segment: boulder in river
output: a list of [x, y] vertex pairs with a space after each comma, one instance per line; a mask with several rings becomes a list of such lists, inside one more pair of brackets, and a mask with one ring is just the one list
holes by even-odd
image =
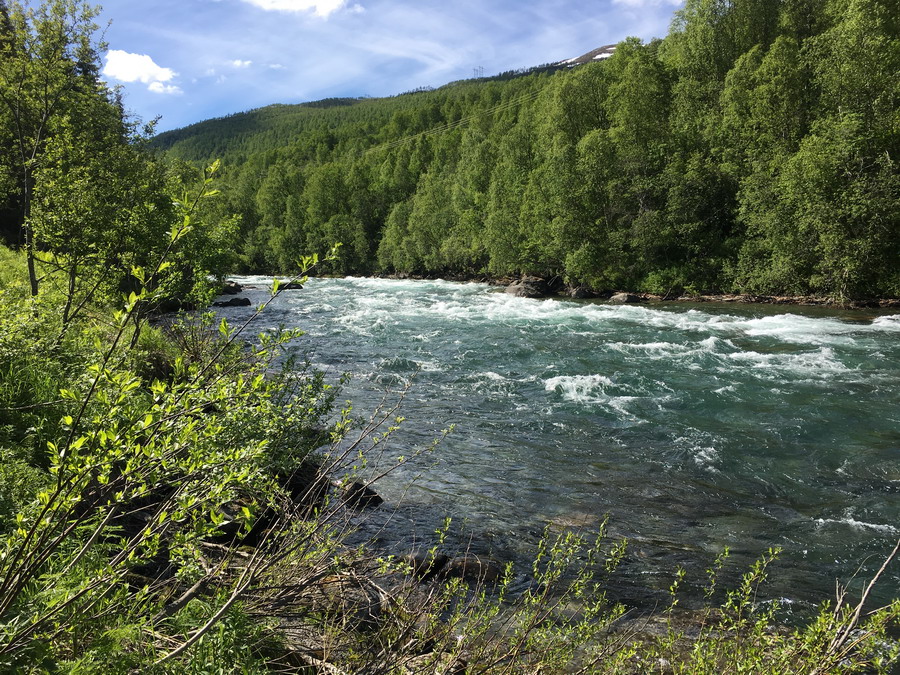
[[432, 652], [406, 660], [401, 666], [403, 675], [419, 675], [423, 673], [440, 673], [446, 675], [463, 675], [469, 672], [467, 661], [461, 657], [445, 652]]
[[232, 298], [226, 301], [213, 302], [213, 307], [229, 307], [250, 306], [251, 302], [249, 298]]
[[409, 565], [412, 574], [422, 580], [426, 580], [441, 572], [450, 560], [446, 554], [432, 550], [427, 550], [417, 549], [401, 557], [400, 561]]
[[641, 297], [637, 295], [621, 292], [623, 293], [616, 293], [609, 298], [609, 302], [620, 304], [628, 304], [639, 303], [643, 301]]
[[359, 481], [355, 481], [343, 487], [342, 499], [349, 506], [360, 509], [377, 506], [383, 503], [384, 500], [369, 486]]
[[467, 581], [478, 582], [496, 582], [502, 575], [502, 570], [499, 564], [489, 559], [470, 554], [466, 554], [452, 559], [446, 565], [442, 571], [442, 575], [449, 578], [458, 577]]
[[311, 605], [314, 610], [320, 611], [337, 617], [342, 625], [360, 629], [371, 628], [375, 626], [381, 611], [381, 604], [377, 592], [361, 578], [353, 574], [339, 573], [324, 577], [316, 584], [307, 589], [303, 601]]
[[505, 291], [517, 297], [534, 298], [542, 298], [551, 294], [552, 290], [550, 284], [545, 280], [538, 277], [524, 277], [509, 285]]
[[278, 290], [299, 290], [303, 288], [303, 284], [299, 282], [295, 281], [287, 280], [279, 280]]
[[242, 285], [232, 280], [226, 280], [220, 290], [220, 294], [225, 295], [237, 295], [243, 291]]
[[578, 286], [567, 289], [567, 295], [574, 299], [584, 299], [589, 298], [596, 297], [594, 293], [591, 290], [584, 286]]

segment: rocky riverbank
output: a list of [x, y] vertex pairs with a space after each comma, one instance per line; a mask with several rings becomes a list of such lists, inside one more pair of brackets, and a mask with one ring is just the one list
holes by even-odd
[[671, 293], [662, 295], [618, 289], [597, 290], [584, 285], [567, 284], [561, 277], [546, 277], [528, 276], [516, 277], [480, 275], [449, 275], [443, 276], [389, 275], [385, 278], [412, 279], [429, 279], [442, 278], [449, 281], [470, 282], [479, 282], [505, 287], [509, 293], [522, 297], [538, 298], [553, 297], [566, 297], [576, 299], [595, 299], [626, 303], [655, 302], [733, 303], [811, 306], [840, 309], [900, 308], [900, 298], [869, 298], [845, 299], [808, 295], [709, 294]]
[[[504, 287], [507, 292], [516, 296], [539, 299], [558, 297], [576, 299], [593, 299], [619, 303], [679, 302], [753, 304], [811, 306], [836, 309], [887, 309], [900, 308], [900, 298], [871, 298], [845, 299], [808, 295], [707, 294], [671, 293], [665, 295], [616, 289], [596, 290], [584, 285], [567, 284], [561, 277], [542, 277], [526, 275], [521, 277], [496, 277], [481, 274], [463, 275], [425, 276], [399, 274], [375, 277], [382, 278], [431, 280], [439, 278], [449, 281], [486, 283], [493, 286]], [[222, 295], [233, 295], [241, 293], [242, 289], [236, 282], [228, 281], [221, 291]], [[238, 306], [250, 304], [241, 299], [214, 302], [214, 306]], [[302, 285], [295, 283], [283, 283], [280, 288], [288, 290], [302, 289]]]

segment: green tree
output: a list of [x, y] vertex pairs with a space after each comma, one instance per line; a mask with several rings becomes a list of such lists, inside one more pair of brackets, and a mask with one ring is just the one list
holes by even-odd
[[127, 289], [127, 281], [133, 266], [147, 266], [166, 240], [174, 213], [164, 170], [138, 149], [122, 141], [120, 137], [84, 139], [76, 128], [57, 129], [46, 145], [41, 169], [35, 173], [35, 185], [29, 221], [36, 247], [46, 252], [38, 256], [37, 263], [52, 273], [45, 277], [54, 283], [61, 276], [65, 301], [62, 317], [64, 326], [92, 301], [117, 299], [118, 294]]
[[97, 10], [84, 3], [73, 0], [47, 0], [36, 8], [27, 8], [18, 2], [4, 3], [0, 17], [0, 104], [5, 123], [0, 124], [11, 138], [11, 152], [3, 158], [7, 174], [12, 174], [16, 187], [13, 199], [28, 260], [29, 281], [32, 295], [38, 294], [38, 278], [34, 262], [36, 250], [31, 213], [37, 172], [42, 168], [47, 145], [62, 120], [90, 125], [93, 119], [85, 113], [84, 104], [93, 102], [99, 97], [108, 100], [109, 92], [99, 88], [99, 45], [95, 38]]

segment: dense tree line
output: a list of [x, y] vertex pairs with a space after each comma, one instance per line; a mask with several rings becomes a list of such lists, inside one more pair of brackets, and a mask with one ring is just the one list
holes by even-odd
[[900, 7], [895, 0], [690, 0], [676, 15], [668, 37], [645, 44], [630, 38], [619, 45], [613, 58], [572, 69], [542, 69], [516, 77], [457, 82], [440, 89], [328, 109], [279, 106], [199, 125], [157, 138], [160, 147], [191, 161], [222, 155], [229, 169], [233, 209], [242, 214], [244, 268], [262, 271], [287, 268], [302, 251], [321, 250], [337, 238], [345, 243], [345, 256], [334, 272], [439, 274], [468, 273], [557, 275], [598, 289], [813, 294], [842, 298], [900, 295], [900, 121]]
[[[31, 296], [39, 296], [42, 282], [60, 285], [66, 297], [64, 322], [92, 301], [116, 301], [138, 283], [131, 269], [149, 265], [171, 246], [170, 234], [179, 212], [178, 201], [197, 176], [189, 166], [161, 162], [146, 149], [148, 130], [125, 114], [119, 95], [100, 79], [100, 54], [106, 47], [97, 40], [96, 9], [77, 0], [51, 0], [36, 6], [0, 0], [0, 240], [25, 251]], [[224, 217], [207, 222], [206, 227], [197, 227], [203, 214], [196, 210], [178, 253], [172, 256], [166, 282], [170, 296], [203, 295], [209, 273], [221, 274], [233, 250], [234, 220]]]

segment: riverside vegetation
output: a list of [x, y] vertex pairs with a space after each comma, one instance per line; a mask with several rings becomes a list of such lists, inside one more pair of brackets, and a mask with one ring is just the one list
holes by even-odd
[[[150, 321], [172, 297], [197, 305], [208, 303], [234, 256], [239, 223], [223, 213], [231, 198], [216, 189], [217, 164], [198, 172], [153, 157], [113, 93], [100, 82], [94, 10], [71, 0], [48, 0], [33, 10], [0, 0], [0, 168], [8, 236], [18, 250], [0, 249], [0, 669], [7, 672], [259, 672], [358, 673], [669, 672], [886, 672], [900, 651], [889, 635], [900, 613], [900, 601], [876, 610], [841, 595], [804, 625], [790, 630], [775, 624], [775, 605], [755, 601], [775, 552], [767, 552], [732, 591], [716, 588], [726, 555], [711, 564], [705, 589], [710, 608], [679, 620], [680, 573], [674, 572], [670, 606], [659, 613], [663, 629], [655, 634], [617, 630], [627, 609], [606, 599], [602, 585], [628, 550], [598, 533], [547, 535], [536, 552], [529, 588], [513, 592], [511, 567], [492, 580], [431, 576], [442, 541], [416, 559], [381, 557], [343, 543], [352, 523], [346, 488], [367, 472], [367, 457], [388, 455], [400, 422], [391, 403], [363, 418], [336, 403], [340, 387], [307, 365], [282, 359], [285, 347], [303, 338], [297, 331], [278, 331], [253, 338], [241, 327], [194, 315]], [[333, 251], [301, 258], [298, 278], [320, 266], [336, 270], [343, 260]]]

